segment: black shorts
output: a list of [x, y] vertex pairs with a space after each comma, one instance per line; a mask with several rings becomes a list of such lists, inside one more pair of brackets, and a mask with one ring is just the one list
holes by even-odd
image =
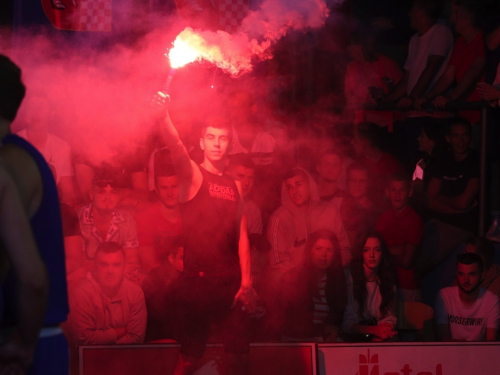
[[179, 338], [181, 345], [181, 353], [190, 356], [198, 358], [202, 357], [209, 337], [212, 324], [216, 324], [221, 332], [221, 340], [224, 345], [226, 352], [238, 354], [247, 353], [249, 349], [249, 340], [248, 327], [249, 317], [240, 304], [231, 309], [236, 294], [240, 286], [240, 279], [232, 277], [194, 276], [182, 276], [179, 284], [177, 300], [180, 327]]

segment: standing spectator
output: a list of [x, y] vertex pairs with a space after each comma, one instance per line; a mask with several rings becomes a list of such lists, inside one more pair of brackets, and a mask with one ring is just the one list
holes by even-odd
[[224, 174], [228, 153], [232, 145], [232, 127], [224, 118], [212, 117], [207, 120], [201, 130], [200, 147], [203, 151], [203, 162], [199, 165], [191, 160], [177, 130], [170, 119], [166, 105], [167, 97], [161, 91], [155, 99], [160, 108], [158, 114], [162, 119], [160, 124], [163, 137], [170, 150], [174, 165], [179, 177], [179, 198], [182, 204], [181, 214], [185, 237], [184, 252], [184, 271], [179, 283], [180, 287], [178, 303], [182, 314], [180, 342], [182, 348], [173, 374], [180, 375], [194, 373], [204, 352], [212, 323], [224, 323], [224, 343], [229, 374], [239, 374], [248, 372], [249, 339], [244, 328], [248, 317], [246, 313], [255, 311], [256, 297], [251, 278], [251, 259], [250, 250], [239, 182]]
[[[442, 109], [450, 102], [461, 101], [479, 101], [480, 98], [476, 90], [476, 84], [484, 73], [485, 55], [484, 37], [480, 29], [478, 14], [480, 5], [477, 1], [465, 0], [459, 0], [452, 10], [452, 21], [455, 26], [455, 31], [459, 36], [456, 41], [447, 67], [432, 89], [425, 95], [417, 100], [420, 104], [432, 99], [435, 108]], [[474, 112], [467, 112], [460, 114], [465, 117], [472, 123], [479, 123], [480, 119], [480, 111]], [[453, 83], [457, 83], [450, 93], [445, 93]]]
[[351, 268], [352, 279], [348, 285], [348, 301], [345, 311], [342, 329], [346, 334], [358, 335], [357, 339], [362, 339], [370, 338], [374, 341], [381, 341], [391, 339], [397, 334], [394, 329], [397, 319], [395, 315], [396, 291], [396, 278], [389, 251], [381, 235], [372, 231], [365, 239], [362, 249], [353, 260]]
[[408, 56], [405, 64], [403, 77], [391, 92], [383, 98], [383, 102], [389, 103], [398, 101], [398, 107], [405, 108], [411, 108], [415, 99], [421, 97], [432, 88], [435, 83], [445, 70], [448, 62], [453, 45], [453, 37], [450, 31], [446, 26], [436, 23], [440, 11], [438, 2], [431, 0], [415, 0], [409, 14], [411, 27], [418, 32], [410, 39]]
[[123, 344], [142, 343], [145, 335], [147, 315], [144, 295], [140, 287], [124, 278], [125, 268], [125, 253], [123, 247], [115, 242], [104, 242], [97, 247], [95, 254], [95, 261], [93, 270], [87, 274], [87, 278], [75, 290], [70, 297], [70, 305], [71, 313], [69, 319], [69, 326], [70, 334], [77, 345], [102, 344]]
[[26, 89], [21, 79], [21, 70], [6, 56], [0, 54], [0, 133], [1, 141], [0, 154], [6, 168], [2, 169], [1, 176], [2, 193], [0, 202], [2, 223], [0, 229], [5, 255], [10, 257], [11, 271], [2, 281], [3, 291], [2, 300], [4, 309], [1, 324], [5, 337], [0, 353], [2, 359], [0, 367], [2, 372], [29, 373], [63, 375], [68, 373], [69, 363], [67, 342], [59, 325], [66, 320], [69, 309], [68, 305], [62, 228], [56, 183], [49, 167], [43, 157], [33, 146], [23, 139], [11, 133], [11, 125], [16, 116], [25, 94]]
[[411, 26], [417, 32], [410, 40], [407, 60], [404, 66], [403, 77], [391, 92], [382, 99], [382, 103], [392, 103], [397, 102], [397, 106], [406, 109], [415, 108], [419, 111], [410, 112], [406, 121], [395, 123], [394, 134], [396, 145], [400, 145], [397, 153], [401, 153], [403, 165], [412, 167], [418, 159], [417, 144], [416, 140], [424, 122], [431, 120], [429, 113], [420, 111], [420, 103], [415, 100], [424, 96], [430, 91], [446, 69], [453, 46], [453, 37], [451, 31], [444, 25], [436, 23], [440, 10], [438, 1], [432, 0], [415, 0], [409, 13]]
[[315, 340], [331, 342], [335, 342], [342, 322], [345, 307], [347, 300], [347, 289], [341, 260], [339, 243], [334, 234], [327, 230], [321, 230], [313, 233], [309, 236], [304, 255], [303, 261], [300, 265], [285, 273], [282, 278], [283, 290], [281, 297], [280, 313], [284, 315], [283, 339], [293, 341]]
[[149, 207], [138, 213], [136, 217], [137, 227], [137, 233], [139, 244], [139, 257], [143, 274], [149, 273], [154, 268], [159, 266], [161, 256], [166, 257], [166, 253], [171, 249], [172, 241], [175, 237], [180, 235], [182, 231], [179, 202], [179, 184], [178, 177], [176, 172], [171, 164], [162, 164], [155, 167], [155, 181], [156, 191], [159, 201]]
[[418, 280], [414, 268], [414, 263], [417, 249], [420, 244], [423, 235], [424, 227], [423, 221], [417, 213], [409, 206], [408, 201], [412, 194], [411, 181], [405, 174], [396, 174], [391, 177], [389, 185], [386, 192], [389, 198], [392, 208], [381, 215], [378, 219], [375, 228], [383, 237], [388, 247], [396, 268], [398, 284], [398, 301], [410, 301], [421, 302], [421, 294]]
[[500, 321], [500, 309], [498, 296], [480, 287], [483, 274], [483, 264], [480, 256], [472, 253], [458, 255], [457, 272], [457, 278], [458, 286], [447, 287], [441, 290], [436, 300], [435, 315], [439, 339], [446, 341], [495, 341]]
[[76, 202], [77, 196], [72, 161], [72, 157], [70, 145], [64, 140], [48, 132], [49, 123], [53, 120], [55, 106], [45, 98], [39, 96], [31, 99], [28, 103], [29, 107], [29, 111], [26, 116], [27, 128], [18, 132], [17, 135], [27, 140], [42, 154], [49, 165], [54, 167], [56, 172], [56, 181], [60, 194], [60, 201], [73, 206]]

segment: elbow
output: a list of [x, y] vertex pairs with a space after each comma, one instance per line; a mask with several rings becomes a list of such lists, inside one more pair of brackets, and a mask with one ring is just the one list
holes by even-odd
[[470, 208], [474, 202], [473, 199], [463, 198], [458, 198], [456, 202], [456, 209], [460, 210], [464, 210], [464, 211]]

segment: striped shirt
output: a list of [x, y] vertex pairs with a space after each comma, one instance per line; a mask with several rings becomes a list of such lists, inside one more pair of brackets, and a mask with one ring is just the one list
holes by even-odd
[[330, 310], [327, 302], [325, 293], [326, 281], [327, 280], [326, 275], [318, 282], [319, 296], [315, 296], [312, 298], [314, 303], [314, 309], [313, 322], [316, 324], [323, 324]]

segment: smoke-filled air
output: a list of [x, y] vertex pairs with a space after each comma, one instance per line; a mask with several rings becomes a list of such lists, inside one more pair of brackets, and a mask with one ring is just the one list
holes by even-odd
[[177, 68], [194, 61], [203, 59], [214, 64], [225, 72], [234, 75], [251, 71], [252, 67], [252, 59], [260, 60], [273, 58], [270, 47], [291, 30], [303, 30], [322, 27], [329, 12], [324, 0], [294, 1], [267, 0], [262, 3], [260, 10], [251, 11], [243, 21], [239, 32], [232, 34], [220, 30], [216, 32], [199, 30], [194, 30], [188, 26], [178, 35], [169, 54], [172, 68]]

